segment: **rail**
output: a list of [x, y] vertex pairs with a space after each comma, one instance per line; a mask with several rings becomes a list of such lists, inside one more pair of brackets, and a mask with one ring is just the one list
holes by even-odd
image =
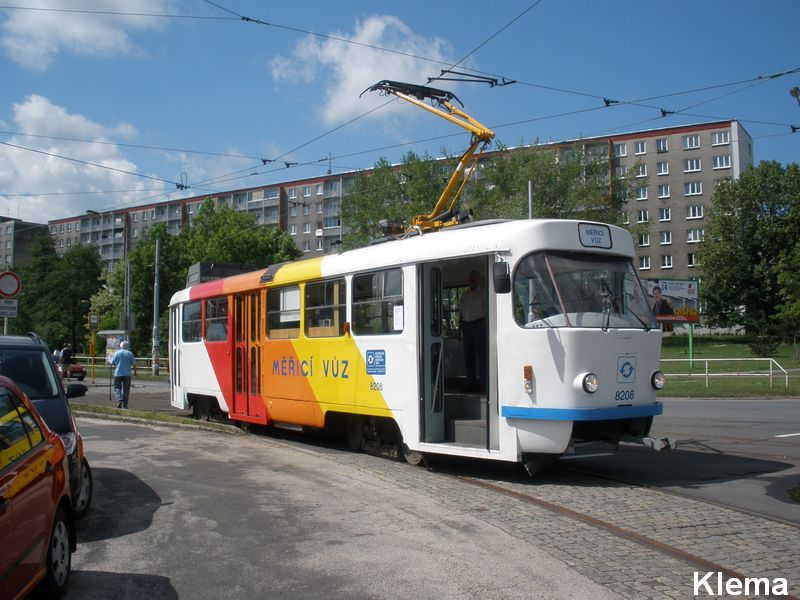
[[[695, 363], [704, 363], [704, 372], [700, 373], [688, 371], [673, 373], [664, 373], [668, 376], [683, 377], [705, 377], [705, 386], [709, 388], [709, 380], [714, 377], [769, 377], [770, 388], [772, 388], [776, 370], [783, 374], [785, 381], [785, 387], [789, 388], [789, 373], [774, 358], [714, 358], [672, 359], [662, 358], [660, 363], [689, 363], [689, 368], [693, 369]], [[736, 363], [737, 369], [717, 372], [709, 370], [709, 363]], [[738, 368], [740, 363], [747, 363], [754, 362], [768, 363], [768, 370], [745, 370]]]

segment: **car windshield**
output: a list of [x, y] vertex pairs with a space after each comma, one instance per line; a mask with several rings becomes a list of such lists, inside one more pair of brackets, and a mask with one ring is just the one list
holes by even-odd
[[60, 396], [60, 383], [56, 378], [49, 355], [44, 350], [6, 349], [0, 350], [0, 374], [5, 376], [14, 381], [31, 400], [54, 398]]
[[527, 256], [516, 269], [514, 278], [515, 312], [516, 321], [525, 328], [558, 327], [624, 328], [650, 329], [657, 326], [639, 280], [628, 258], [570, 252], [539, 252]]

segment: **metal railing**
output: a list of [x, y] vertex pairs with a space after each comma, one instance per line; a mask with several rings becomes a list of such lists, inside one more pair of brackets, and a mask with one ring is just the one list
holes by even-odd
[[[789, 373], [774, 358], [714, 358], [672, 359], [662, 358], [660, 363], [689, 363], [690, 369], [694, 368], [695, 363], [703, 363], [703, 372], [694, 372], [690, 370], [675, 373], [667, 373], [664, 368], [665, 376], [684, 377], [705, 377], [705, 386], [709, 388], [709, 380], [714, 377], [768, 377], [770, 388], [772, 388], [776, 370], [783, 374], [786, 389], [789, 387]], [[723, 371], [709, 370], [709, 363], [747, 363], [750, 362], [768, 363], [768, 368], [761, 370], [746, 370], [739, 368], [739, 364], [735, 364], [736, 368]]]

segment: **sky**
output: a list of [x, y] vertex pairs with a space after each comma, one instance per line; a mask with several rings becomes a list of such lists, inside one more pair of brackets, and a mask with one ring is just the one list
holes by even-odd
[[[162, 201], [371, 168], [381, 158], [397, 164], [409, 152], [430, 156], [459, 155], [469, 144], [469, 135], [457, 126], [409, 104], [363, 90], [383, 79], [429, 85], [454, 92], [470, 115], [496, 132], [495, 145], [514, 146], [737, 118], [753, 139], [755, 161], [800, 162], [800, 101], [789, 92], [800, 85], [800, 54], [797, 43], [800, 3], [795, 0], [665, 0], [661, 2], [574, 0], [513, 0], [465, 3], [336, 1], [272, 2], [237, 0], [0, 0], [0, 215], [38, 222]], [[495, 80], [501, 85], [458, 81], [464, 72]]]

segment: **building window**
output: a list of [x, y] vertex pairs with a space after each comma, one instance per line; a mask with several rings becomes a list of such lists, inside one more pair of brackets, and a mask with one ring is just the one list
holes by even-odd
[[137, 229], [133, 229], [132, 234], [132, 238], [134, 238], [134, 239], [138, 237], [138, 231]]
[[144, 211], [142, 214], [142, 221], [147, 221], [148, 219], [148, 215], [147, 211]]
[[651, 266], [650, 257], [648, 256], [640, 256], [639, 259], [639, 270], [650, 270]]
[[646, 142], [644, 141], [636, 141], [634, 144], [635, 150], [635, 154], [638, 155], [642, 155], [646, 153]]
[[303, 252], [306, 253], [310, 252], [310, 242], [308, 241], [304, 241], [303, 244]]
[[721, 145], [725, 145], [730, 144], [729, 131], [719, 131], [712, 133], [712, 145], [715, 146]]
[[273, 188], [268, 190], [267, 189], [265, 196], [267, 199], [272, 200], [279, 199], [280, 195], [280, 191], [279, 188]]
[[617, 144], [614, 144], [614, 157], [623, 157], [627, 156], [627, 151], [625, 143], [621, 143]]
[[306, 216], [310, 215], [311, 213], [311, 209], [309, 204], [303, 204], [303, 215]]
[[321, 237], [317, 239], [317, 251], [323, 251], [323, 240]]
[[306, 234], [310, 233], [311, 228], [311, 224], [309, 222], [305, 222], [304, 224], [303, 222], [303, 233]]
[[661, 258], [661, 268], [664, 269], [671, 269], [673, 265], [672, 255], [662, 255]]
[[291, 205], [289, 209], [289, 216], [292, 217], [296, 217], [297, 215], [297, 205], [295, 204], [296, 205]]
[[643, 186], [638, 188], [637, 189], [637, 200], [647, 200], [648, 196], [648, 188]]
[[297, 233], [297, 228], [296, 224], [291, 224], [289, 227], [289, 231], [290, 235], [296, 235]]
[[704, 240], [704, 229], [700, 228], [696, 229], [691, 229], [687, 230], [687, 243], [698, 243]]
[[322, 185], [321, 183], [316, 185], [316, 195], [323, 195], [323, 183]]
[[671, 209], [668, 207], [663, 207], [659, 209], [659, 222], [667, 222], [671, 221]]
[[694, 172], [701, 171], [701, 158], [692, 158], [684, 160], [684, 172]]
[[723, 169], [731, 167], [731, 159], [730, 155], [718, 155], [713, 157], [713, 169]]
[[668, 152], [668, 138], [660, 138], [656, 140], [656, 149], [658, 153], [663, 153]]
[[650, 237], [649, 233], [643, 233], [639, 235], [639, 241], [638, 243], [639, 247], [649, 247], [650, 243]]
[[64, 233], [64, 225], [62, 224], [60, 225], [59, 226], [59, 233]]
[[660, 231], [659, 234], [660, 245], [672, 245], [672, 238], [671, 231]]
[[635, 176], [638, 177], [646, 177], [647, 175], [647, 165], [645, 164], [638, 164], [635, 168]]
[[687, 135], [682, 137], [683, 143], [683, 150], [692, 149], [696, 149], [700, 148], [700, 138], [699, 134], [693, 134], [691, 135]]
[[690, 205], [686, 207], [686, 218], [687, 220], [703, 218], [704, 214], [704, 209], [702, 205]]
[[626, 225], [630, 224], [630, 217], [628, 212], [623, 210], [622, 215], [622, 224]]
[[669, 184], [662, 184], [658, 186], [658, 197], [661, 198], [669, 198], [670, 196], [670, 188]]
[[623, 166], [616, 166], [614, 170], [615, 179], [616, 178], [621, 178], [625, 176], [626, 172], [626, 168]]
[[310, 190], [310, 186], [304, 186], [303, 189], [303, 196], [306, 197], [310, 197], [311, 195]]
[[669, 173], [669, 165], [668, 161], [662, 161], [657, 163], [657, 175], [668, 175]]
[[685, 196], [702, 195], [702, 182], [696, 181], [694, 182], [687, 182], [684, 184], [685, 192], [684, 191]]
[[698, 265], [697, 257], [696, 253], [688, 253], [687, 256], [687, 266], [690, 267], [694, 267]]
[[316, 205], [316, 213], [318, 214], [322, 214], [323, 212], [323, 204], [322, 202], [318, 202]]
[[637, 223], [647, 223], [649, 219], [649, 213], [647, 209], [645, 209], [637, 211]]
[[289, 190], [289, 199], [296, 199], [297, 197], [297, 190], [294, 188], [293, 188]]
[[51, 234], [56, 234], [57, 232], [57, 227], [55, 226], [51, 226], [50, 230]]

